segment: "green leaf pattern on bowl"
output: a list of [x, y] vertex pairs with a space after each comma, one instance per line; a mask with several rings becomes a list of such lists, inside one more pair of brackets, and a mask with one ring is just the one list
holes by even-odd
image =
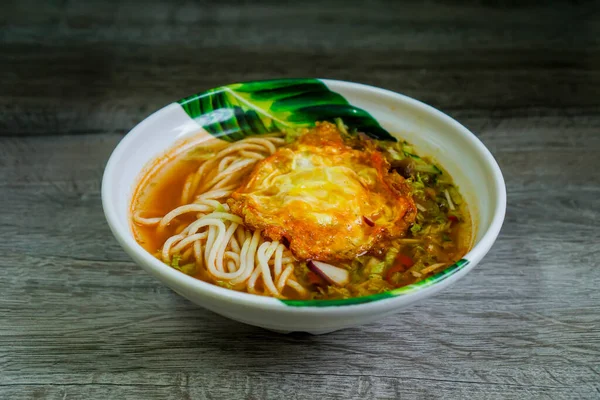
[[392, 135], [380, 126], [378, 122], [367, 112], [350, 104], [343, 96], [330, 90], [324, 83], [317, 79], [280, 79], [254, 82], [233, 84], [213, 89], [183, 99], [178, 102], [188, 115], [215, 137], [232, 142], [242, 139], [247, 136], [276, 132], [292, 128], [312, 127], [318, 121], [332, 121], [336, 118], [340, 118], [352, 129], [363, 132], [372, 137], [381, 140], [397, 141]]
[[[337, 118], [341, 118], [347, 126], [379, 140], [398, 141], [391, 134], [381, 127], [379, 123], [367, 112], [350, 104], [343, 96], [330, 90], [324, 83], [317, 79], [279, 79], [232, 84], [220, 87], [187, 97], [178, 102], [187, 114], [212, 135], [226, 141], [234, 142], [251, 135], [258, 135], [296, 128], [311, 127], [318, 121], [333, 121]], [[281, 300], [285, 305], [299, 307], [318, 307], [337, 306], [366, 303], [402, 295], [430, 286], [455, 274], [469, 263], [467, 259], [462, 259], [440, 272], [414, 284], [377, 294], [362, 297], [334, 300]]]

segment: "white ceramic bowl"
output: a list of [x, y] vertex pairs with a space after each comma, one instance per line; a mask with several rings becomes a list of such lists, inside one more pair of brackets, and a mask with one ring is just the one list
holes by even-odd
[[390, 91], [356, 83], [328, 80], [318, 80], [330, 90], [341, 95], [352, 105], [367, 111], [387, 131], [412, 143], [420, 154], [433, 156], [447, 169], [458, 185], [469, 206], [474, 223], [474, 245], [462, 261], [427, 280], [383, 294], [340, 301], [307, 301], [285, 302], [277, 299], [233, 291], [192, 278], [162, 263], [142, 248], [134, 239], [130, 223], [129, 207], [134, 188], [145, 165], [172, 146], [177, 141], [203, 130], [196, 120], [190, 118], [179, 103], [172, 103], [148, 117], [129, 132], [113, 152], [106, 167], [102, 184], [102, 200], [106, 218], [116, 239], [137, 264], [176, 292], [200, 306], [237, 321], [281, 332], [303, 331], [318, 334], [371, 322], [397, 312], [410, 304], [431, 296], [456, 282], [476, 266], [489, 250], [496, 239], [504, 219], [506, 204], [506, 190], [501, 172], [494, 158], [481, 142], [463, 126], [445, 114], [419, 101]]

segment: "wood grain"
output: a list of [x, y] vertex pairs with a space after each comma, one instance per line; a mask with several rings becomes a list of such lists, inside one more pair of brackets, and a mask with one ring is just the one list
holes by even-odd
[[[594, 2], [556, 3], [552, 7], [526, 1], [512, 6], [482, 1], [466, 7], [452, 1], [414, 2], [371, 2], [367, 11], [359, 2], [305, 2], [288, 5], [278, 2], [173, 3], [154, 1], [138, 2], [16, 2], [0, 5], [0, 310], [0, 399], [303, 399], [470, 398], [499, 399], [550, 398], [565, 399], [600, 398], [600, 99], [600, 59], [598, 7]], [[507, 218], [497, 243], [479, 266], [455, 286], [436, 297], [377, 323], [321, 336], [295, 334], [284, 336], [234, 322], [195, 306], [164, 287], [132, 263], [113, 238], [104, 219], [100, 199], [100, 181], [106, 160], [125, 132], [151, 112], [173, 100], [217, 84], [278, 76], [317, 76], [365, 82], [402, 92], [443, 109], [475, 132], [497, 158], [506, 179], [508, 194]]]

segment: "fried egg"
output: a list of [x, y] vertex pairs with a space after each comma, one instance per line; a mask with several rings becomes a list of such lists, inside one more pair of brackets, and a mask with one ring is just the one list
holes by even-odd
[[389, 164], [373, 143], [365, 142], [363, 149], [354, 149], [345, 143], [340, 132], [333, 123], [319, 123], [316, 127], [303, 135], [292, 144], [282, 147], [269, 157], [258, 163], [243, 185], [234, 192], [228, 202], [232, 211], [241, 217], [249, 228], [262, 231], [265, 237], [286, 243], [296, 258], [303, 260], [311, 259], [328, 262], [338, 262], [352, 259], [367, 252], [386, 239], [404, 236], [407, 229], [415, 220], [416, 210], [408, 185], [401, 176], [394, 172], [389, 172]]

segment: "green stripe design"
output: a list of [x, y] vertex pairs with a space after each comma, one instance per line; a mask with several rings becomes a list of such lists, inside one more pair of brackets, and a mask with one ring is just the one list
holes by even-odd
[[392, 135], [380, 126], [378, 122], [367, 112], [350, 104], [343, 96], [330, 90], [324, 83], [317, 79], [279, 79], [232, 84], [209, 90], [183, 99], [178, 102], [189, 116], [214, 136], [227, 141], [234, 142], [247, 136], [281, 131], [292, 128], [312, 127], [318, 121], [332, 121], [336, 118], [341, 118], [347, 126], [379, 140], [397, 141]]
[[367, 296], [353, 298], [330, 300], [279, 300], [288, 306], [301, 307], [321, 307], [336, 306], [353, 305], [371, 302], [385, 299], [404, 295], [418, 291], [431, 286], [448, 278], [464, 268], [470, 262], [466, 259], [461, 259], [444, 270], [423, 280], [416, 283], [385, 292]]

